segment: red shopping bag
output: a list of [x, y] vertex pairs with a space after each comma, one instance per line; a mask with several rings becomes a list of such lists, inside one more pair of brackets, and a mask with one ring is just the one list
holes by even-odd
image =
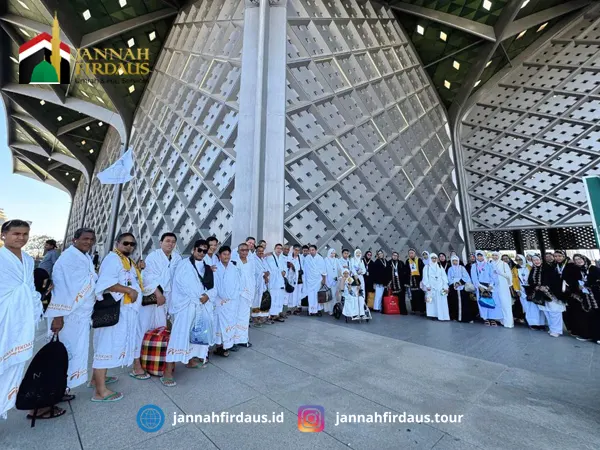
[[383, 314], [398, 315], [400, 314], [400, 310], [398, 297], [394, 296], [385, 296], [383, 299]]

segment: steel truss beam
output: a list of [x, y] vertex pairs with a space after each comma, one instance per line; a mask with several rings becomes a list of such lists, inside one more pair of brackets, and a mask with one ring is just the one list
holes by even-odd
[[[88, 180], [93, 176], [94, 165], [74, 142], [68, 136], [64, 136], [57, 137], [58, 127], [53, 125], [49, 118], [43, 115], [42, 111], [34, 106], [29, 98], [10, 92], [5, 91], [6, 95], [30, 115], [37, 122], [41, 128], [55, 137], [80, 163], [84, 175]], [[22, 120], [30, 120], [30, 118], [23, 117]]]
[[107, 40], [118, 36], [126, 32], [129, 32], [148, 24], [171, 17], [177, 14], [177, 9], [170, 8], [166, 8], [161, 10], [150, 13], [127, 20], [107, 27], [85, 35], [82, 38], [80, 48], [85, 48], [93, 46]]
[[390, 8], [398, 11], [437, 22], [462, 31], [484, 39], [491, 42], [496, 42], [496, 35], [492, 26], [487, 25], [467, 19], [451, 14], [436, 10], [411, 4], [400, 2], [396, 2], [390, 4]]
[[540, 25], [556, 18], [577, 10], [582, 8], [590, 4], [592, 0], [572, 0], [527, 16], [518, 20], [511, 22], [505, 30], [501, 38], [505, 40], [537, 25]]
[[47, 171], [52, 177], [58, 185], [57, 187], [59, 187], [66, 191], [73, 198], [76, 192], [76, 183], [71, 181], [65, 176], [58, 173], [51, 173], [48, 167], [48, 161], [42, 157], [33, 153], [18, 149], [12, 149], [18, 154], [17, 158], [22, 161], [23, 159], [27, 160], [31, 163], [36, 165], [42, 169]]
[[53, 152], [53, 148], [49, 147], [45, 140], [40, 137], [35, 130], [38, 128], [44, 128], [36, 120], [28, 116], [13, 115], [12, 120], [22, 127], [25, 131], [37, 144], [31, 147], [27, 144], [16, 142], [11, 142], [9, 146], [18, 148], [38, 154], [44, 157], [49, 157], [53, 160], [69, 166], [85, 174], [85, 168], [78, 160], [74, 158], [59, 152]]

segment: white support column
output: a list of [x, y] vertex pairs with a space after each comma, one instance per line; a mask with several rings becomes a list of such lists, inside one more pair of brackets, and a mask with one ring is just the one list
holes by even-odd
[[233, 211], [234, 217], [232, 229], [232, 246], [236, 246], [251, 235], [257, 238], [258, 228], [260, 180], [260, 143], [262, 136], [260, 127], [256, 130], [256, 125], [261, 123], [264, 69], [264, 40], [262, 52], [259, 41], [260, 12], [257, 1], [245, 0], [244, 25], [241, 80], [240, 91], [240, 108], [238, 128], [238, 136], [236, 148], [235, 177], [235, 188], [233, 198]]
[[262, 184], [263, 189], [262, 202], [260, 212], [262, 237], [272, 246], [278, 242], [283, 243], [284, 235], [284, 228], [283, 224], [285, 208], [284, 204], [285, 184], [285, 149], [286, 129], [285, 125], [286, 115], [286, 73], [287, 51], [287, 0], [269, 0], [270, 5], [268, 25], [268, 55], [267, 60], [268, 68], [266, 76], [267, 84], [266, 119], [266, 130], [263, 160], [264, 166]]

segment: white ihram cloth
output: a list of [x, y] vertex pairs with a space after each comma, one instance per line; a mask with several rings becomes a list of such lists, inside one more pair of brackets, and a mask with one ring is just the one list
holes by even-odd
[[32, 357], [35, 331], [35, 325], [42, 315], [43, 310], [40, 295], [35, 289], [33, 279], [34, 261], [28, 254], [21, 252], [22, 261], [4, 246], [0, 250], [0, 418], [6, 418], [6, 412], [14, 406], [17, 392], [23, 376], [26, 362]]
[[[198, 273], [204, 278], [206, 271], [211, 270], [203, 261], [195, 261], [194, 266], [189, 258], [179, 262], [175, 267], [172, 279], [170, 299], [168, 305], [168, 311], [172, 318], [172, 328], [167, 349], [166, 362], [177, 362], [188, 363], [193, 357], [205, 359], [208, 353], [209, 345], [190, 344], [190, 333], [196, 314], [201, 308], [205, 308], [209, 320], [213, 320], [214, 303], [216, 299], [216, 289], [206, 289], [199, 278]], [[210, 298], [203, 306], [200, 299], [204, 293]]]
[[90, 323], [95, 301], [95, 289], [97, 277], [91, 255], [78, 250], [73, 244], [61, 254], [54, 266], [52, 299], [46, 310], [49, 336], [53, 334], [50, 328], [53, 318], [62, 316], [65, 324], [59, 334], [59, 339], [66, 347], [69, 359], [67, 385], [70, 390], [87, 382], [88, 374], [89, 347], [90, 335]]
[[317, 254], [315, 256], [309, 255], [305, 258], [305, 261], [306, 293], [308, 297], [309, 307], [309, 313], [314, 314], [318, 312], [319, 308], [318, 297], [318, 292], [322, 285], [323, 276], [327, 276], [327, 270], [324, 259], [321, 255]]
[[216, 304], [215, 343], [223, 346], [224, 349], [230, 349], [234, 344], [234, 333], [237, 321], [237, 313], [240, 300], [241, 286], [241, 272], [238, 266], [233, 262], [229, 262], [226, 267], [220, 261], [217, 265], [217, 271], [215, 272]]
[[260, 312], [260, 307], [262, 299], [262, 296], [265, 291], [267, 287], [264, 281], [264, 274], [269, 270], [263, 258], [254, 257], [257, 266], [256, 285], [256, 289], [252, 305], [252, 317], [266, 317], [269, 315], [268, 312]]
[[[546, 319], [544, 314], [538, 307], [538, 305], [527, 300], [526, 288], [528, 285], [528, 279], [530, 270], [528, 266], [525, 265], [517, 269], [521, 289], [520, 292], [520, 298], [521, 304], [525, 313], [526, 321], [529, 326], [542, 326], [546, 325]], [[524, 255], [516, 255], [522, 259], [522, 261], [526, 261]]]
[[[445, 270], [437, 263], [432, 262], [423, 269], [423, 284], [425, 288], [425, 292], [426, 298], [431, 297], [432, 301], [426, 303], [426, 311], [428, 317], [436, 317], [441, 321], [450, 320], [449, 310], [447, 298], [448, 280]], [[431, 257], [437, 256], [434, 253]], [[443, 293], [445, 289], [446, 294]]]
[[[125, 270], [119, 256], [111, 251], [103, 260], [100, 269], [95, 291], [96, 295], [96, 301], [103, 301], [103, 293], [110, 293], [115, 300], [121, 300], [119, 322], [113, 326], [94, 329], [94, 335], [93, 344], [94, 348], [93, 369], [107, 369], [131, 365], [140, 352], [138, 339], [139, 333], [139, 326], [138, 315], [141, 304], [142, 296], [135, 268], [132, 263], [130, 271]], [[108, 289], [117, 284], [130, 287], [139, 293], [136, 302], [129, 304], [123, 304], [125, 294], [107, 291]]]
[[501, 308], [503, 318], [502, 322], [504, 327], [509, 328], [514, 328], [514, 321], [512, 311], [512, 297], [510, 293], [510, 287], [512, 284], [512, 272], [509, 266], [505, 262], [500, 259], [490, 262], [496, 276], [496, 284], [494, 289], [501, 304], [496, 306]]
[[289, 307], [292, 308], [296, 308], [300, 306], [301, 300], [302, 288], [302, 284], [298, 284], [300, 265], [301, 264], [299, 256], [295, 258], [291, 256], [288, 261], [292, 264], [293, 268], [288, 269], [287, 276], [288, 281], [294, 286], [294, 292], [290, 294]]
[[258, 276], [262, 277], [263, 272], [256, 262], [255, 258], [248, 256], [245, 263], [240, 259], [236, 260], [240, 273], [240, 295], [238, 305], [233, 339], [235, 344], [244, 344], [248, 343], [248, 332], [251, 307], [256, 293]]
[[325, 258], [325, 263], [327, 275], [326, 276], [326, 282], [327, 286], [331, 289], [332, 295], [332, 300], [323, 304], [323, 311], [333, 315], [333, 307], [336, 301], [336, 294], [338, 282], [338, 259], [332, 256], [335, 251], [333, 248], [330, 248], [328, 252], [327, 258]]
[[[170, 260], [161, 248], [159, 248], [150, 253], [145, 261], [146, 266], [142, 273], [144, 289], [143, 295], [147, 296], [154, 293], [160, 285], [168, 304], [160, 306], [154, 305], [141, 306], [139, 313], [139, 338], [140, 351], [145, 333], [156, 328], [166, 326], [166, 314], [171, 295], [171, 286], [173, 273], [176, 266], [183, 258], [177, 253], [173, 252]], [[140, 357], [139, 353], [136, 357]]]
[[269, 280], [269, 291], [271, 295], [271, 307], [269, 313], [270, 316], [278, 316], [283, 310], [283, 305], [285, 290], [284, 278], [281, 272], [287, 272], [287, 258], [281, 254], [278, 258], [276, 254], [273, 254], [265, 258], [266, 264], [270, 273]]

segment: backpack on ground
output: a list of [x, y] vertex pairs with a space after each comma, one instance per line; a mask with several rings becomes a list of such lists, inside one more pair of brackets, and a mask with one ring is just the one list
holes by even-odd
[[32, 360], [20, 385], [16, 400], [16, 410], [33, 410], [33, 415], [31, 427], [35, 426], [36, 417], [39, 409], [52, 408], [63, 399], [67, 387], [68, 365], [68, 353], [63, 343], [60, 342], [56, 333], [50, 342], [41, 348]]

